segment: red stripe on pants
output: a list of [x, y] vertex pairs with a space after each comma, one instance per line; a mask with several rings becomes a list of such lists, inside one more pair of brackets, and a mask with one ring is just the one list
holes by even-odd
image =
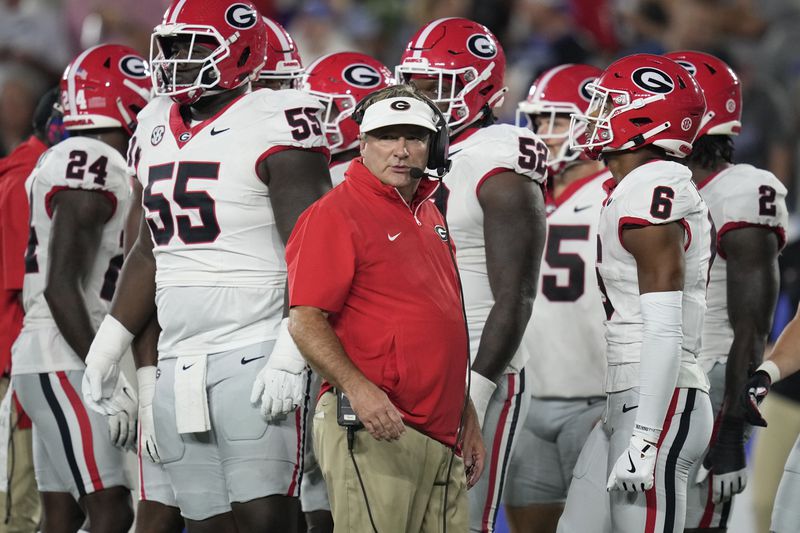
[[297, 438], [296, 455], [296, 463], [292, 475], [291, 483], [287, 492], [287, 496], [294, 496], [294, 492], [297, 486], [297, 482], [299, 474], [299, 469], [301, 462], [301, 453], [305, 453], [301, 449], [303, 441], [301, 432], [302, 428], [301, 421], [303, 417], [302, 414], [302, 409], [299, 408], [295, 410], [295, 417]]
[[94, 490], [98, 491], [104, 488], [97, 466], [94, 454], [93, 443], [93, 439], [90, 421], [84, 406], [64, 371], [60, 371], [56, 373], [67, 397], [71, 404], [79, 424], [84, 458]]
[[[647, 510], [646, 517], [645, 533], [654, 533], [657, 513], [657, 497], [655, 481], [656, 480], [658, 459], [656, 459], [656, 466], [654, 469], [654, 484], [653, 488], [645, 492]], [[661, 453], [661, 446], [670, 428], [671, 422], [676, 410], [678, 398], [680, 393], [680, 389], [676, 388], [673, 393], [660, 435], [657, 445], [658, 450], [657, 455]]]
[[492, 454], [490, 466], [490, 473], [487, 496], [481, 524], [482, 531], [487, 531], [490, 523], [490, 513], [495, 495], [495, 486], [499, 468], [499, 461], [503, 437], [505, 433], [504, 429], [515, 393], [515, 382], [513, 378], [516, 374], [507, 374], [508, 378], [508, 394], [501, 411], [492, 447]]

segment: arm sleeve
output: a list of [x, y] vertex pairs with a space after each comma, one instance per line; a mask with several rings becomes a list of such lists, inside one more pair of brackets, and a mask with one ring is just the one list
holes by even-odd
[[290, 306], [311, 306], [333, 313], [340, 312], [349, 294], [355, 274], [357, 262], [357, 252], [352, 227], [340, 213], [317, 202], [301, 215], [287, 243], [286, 254]]

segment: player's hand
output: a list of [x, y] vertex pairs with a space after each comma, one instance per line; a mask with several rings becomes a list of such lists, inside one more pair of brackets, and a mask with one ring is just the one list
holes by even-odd
[[740, 397], [740, 401], [744, 409], [745, 419], [749, 424], [756, 426], [767, 427], [767, 422], [760, 410], [759, 406], [769, 392], [771, 384], [771, 379], [768, 373], [762, 370], [758, 370], [749, 378]]
[[119, 362], [133, 339], [133, 335], [109, 313], [104, 319], [91, 345], [85, 360], [86, 365], [81, 388], [85, 402], [89, 407], [98, 412], [109, 415], [116, 414], [105, 405], [103, 401], [109, 399], [115, 392], [120, 371]]
[[617, 460], [608, 479], [607, 490], [619, 490], [629, 492], [644, 492], [652, 488], [654, 483], [654, 471], [657, 455], [657, 448], [655, 443], [648, 441], [634, 433], [630, 440], [628, 448]]
[[117, 447], [122, 449], [133, 448], [135, 441], [138, 406], [138, 396], [124, 374], [120, 373], [118, 377], [116, 386], [112, 396], [102, 404], [108, 413], [107, 417], [111, 441]]
[[132, 417], [127, 411], [121, 411], [116, 414], [107, 416], [109, 428], [109, 433], [112, 444], [117, 447], [124, 450], [129, 449], [133, 450], [136, 440], [137, 415], [135, 411]]
[[139, 407], [138, 411], [139, 431], [139, 454], [154, 463], [160, 463], [160, 459], [156, 442], [152, 403], [154, 398], [157, 369], [153, 366], [148, 366], [137, 369], [137, 376], [139, 383]]
[[354, 411], [370, 435], [377, 440], [393, 441], [398, 439], [406, 430], [400, 411], [393, 405], [384, 391], [364, 378], [364, 382], [347, 393]]
[[288, 331], [288, 318], [283, 318], [274, 348], [265, 365], [257, 375], [251, 391], [250, 401], [254, 406], [261, 402], [261, 415], [266, 420], [291, 412], [303, 403], [307, 381], [306, 363]]
[[722, 420], [717, 433], [717, 438], [712, 444], [698, 472], [696, 482], [701, 483], [710, 476], [713, 503], [717, 504], [728, 501], [736, 494], [741, 493], [746, 486], [747, 482], [745, 451], [745, 428], [744, 421], [725, 416]]
[[483, 471], [485, 465], [486, 451], [477, 414], [471, 401], [467, 408], [465, 415], [461, 444], [468, 489], [473, 487], [478, 481]]

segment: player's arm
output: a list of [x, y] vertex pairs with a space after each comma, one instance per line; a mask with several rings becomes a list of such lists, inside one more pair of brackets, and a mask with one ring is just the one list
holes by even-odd
[[657, 445], [679, 373], [682, 341], [682, 292], [684, 281], [684, 230], [678, 222], [643, 226], [624, 226], [621, 236], [622, 245], [633, 255], [636, 262], [640, 296], [640, 304], [643, 326], [639, 376], [639, 402], [633, 429], [628, 448], [616, 461], [608, 480], [607, 489], [642, 492], [653, 487]]
[[49, 257], [48, 271], [44, 295], [60, 333], [69, 345], [81, 359], [85, 359], [95, 333], [83, 295], [83, 281], [91, 269], [100, 244], [104, 225], [113, 213], [114, 206], [104, 195], [97, 192], [82, 190], [63, 190], [55, 195], [52, 200], [53, 213], [52, 232], [48, 253]]
[[488, 316], [473, 365], [472, 397], [481, 423], [489, 400], [497, 382], [516, 353], [531, 315], [545, 235], [544, 199], [540, 186], [527, 177], [508, 171], [493, 176], [484, 182], [477, 193], [484, 217], [484, 233], [488, 278], [495, 302]]
[[329, 323], [323, 309], [307, 306], [294, 306], [290, 312], [290, 332], [304, 356], [318, 373], [335, 387], [345, 393], [350, 400], [354, 410], [369, 433], [378, 440], [396, 440], [405, 430], [401, 415], [381, 389], [369, 380], [351, 361]]
[[746, 227], [726, 232], [722, 237], [720, 245], [727, 258], [727, 288], [728, 316], [734, 332], [734, 338], [728, 355], [725, 383], [725, 395], [728, 414], [740, 418], [743, 414], [739, 402], [734, 400], [742, 389], [749, 375], [761, 362], [768, 335], [770, 331], [779, 289], [779, 273], [778, 268], [779, 238], [772, 230], [759, 227]]

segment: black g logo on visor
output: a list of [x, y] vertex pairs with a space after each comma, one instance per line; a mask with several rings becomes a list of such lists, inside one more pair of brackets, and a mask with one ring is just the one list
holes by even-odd
[[467, 39], [467, 49], [474, 55], [482, 59], [490, 59], [496, 56], [497, 52], [496, 46], [494, 44], [485, 34], [474, 34]]
[[632, 80], [636, 86], [648, 92], [656, 94], [667, 94], [673, 91], [674, 87], [674, 83], [668, 74], [658, 69], [650, 67], [644, 67], [636, 70], [632, 73]]
[[399, 101], [395, 101], [390, 104], [390, 108], [397, 111], [405, 111], [410, 109], [412, 105], [408, 102], [403, 100], [397, 100]]
[[346, 67], [342, 73], [342, 78], [348, 83], [354, 86], [362, 88], [371, 88], [377, 86], [381, 80], [381, 76], [379, 72], [371, 66], [364, 64], [353, 64]]
[[239, 3], [235, 3], [228, 8], [225, 15], [225, 19], [228, 24], [234, 28], [242, 30], [250, 28], [256, 24], [258, 16], [257, 12], [254, 9], [247, 5]]
[[127, 76], [133, 78], [142, 79], [148, 77], [147, 66], [143, 59], [137, 56], [131, 55], [127, 55], [120, 60], [119, 69]]

